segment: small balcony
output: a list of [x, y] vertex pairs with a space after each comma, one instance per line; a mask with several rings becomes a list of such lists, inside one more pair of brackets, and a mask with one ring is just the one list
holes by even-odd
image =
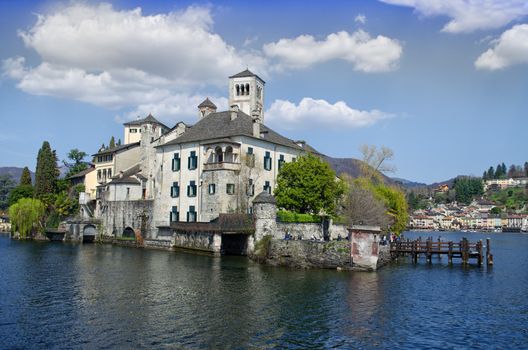
[[210, 163], [205, 163], [204, 166], [203, 171], [226, 170], [238, 171], [241, 170], [241, 164], [237, 162], [212, 162]]

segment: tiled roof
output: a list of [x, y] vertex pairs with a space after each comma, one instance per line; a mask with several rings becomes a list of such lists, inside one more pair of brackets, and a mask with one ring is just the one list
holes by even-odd
[[140, 181], [134, 178], [130, 177], [124, 177], [120, 178], [115, 178], [111, 180], [108, 184], [131, 184], [140, 185], [141, 183]]
[[[207, 140], [228, 138], [235, 136], [244, 136], [253, 137], [253, 121], [250, 116], [241, 111], [237, 111], [237, 118], [231, 121], [231, 111], [225, 111], [210, 114], [203, 118], [187, 130], [184, 134], [177, 138], [166, 143], [162, 146], [168, 145], [202, 141]], [[304, 150], [299, 146], [292, 140], [281, 135], [264, 125], [260, 126], [261, 136], [259, 139], [265, 141], [299, 150]]]
[[140, 145], [140, 142], [136, 142], [136, 143], [125, 144], [123, 145], [117, 146], [113, 148], [106, 149], [97, 153], [92, 155], [92, 156], [96, 156], [108, 154], [117, 153], [123, 150], [134, 148]]
[[252, 72], [248, 69], [247, 69], [243, 71], [234, 75], [229, 77], [230, 78], [250, 77], [255, 77], [262, 81], [264, 83], [266, 82], [257, 75]]
[[203, 102], [198, 105], [198, 108], [207, 107], [209, 107], [215, 109], [218, 107], [207, 97]]
[[95, 168], [94, 167], [90, 167], [77, 173], [68, 177], [68, 179], [79, 178], [83, 177], [87, 174], [95, 170]]
[[128, 126], [137, 126], [141, 125], [145, 123], [151, 123], [160, 125], [165, 128], [168, 129], [169, 129], [167, 126], [160, 122], [150, 114], [145, 118], [136, 120], [124, 123], [123, 125]]

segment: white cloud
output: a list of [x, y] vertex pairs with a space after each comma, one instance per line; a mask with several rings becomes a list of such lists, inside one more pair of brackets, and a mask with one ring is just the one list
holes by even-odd
[[263, 50], [267, 56], [278, 60], [277, 69], [291, 68], [302, 69], [316, 64], [338, 59], [344, 60], [352, 64], [355, 70], [367, 72], [382, 72], [394, 69], [397, 65], [402, 53], [402, 47], [398, 41], [381, 35], [373, 38], [366, 32], [361, 29], [351, 34], [345, 31], [330, 34], [324, 40], [318, 41], [311, 35], [302, 35], [292, 39], [281, 39], [277, 42], [264, 45]]
[[[238, 51], [211, 30], [213, 21], [208, 7], [190, 7], [182, 11], [153, 15], [143, 15], [140, 8], [132, 10], [116, 10], [110, 4], [89, 5], [85, 3], [75, 3], [48, 14], [38, 16], [37, 23], [31, 29], [18, 33], [27, 47], [36, 51], [42, 62], [34, 67], [29, 66], [23, 57], [9, 58], [2, 63], [3, 74], [17, 81], [17, 86], [27, 93], [73, 99], [109, 108], [143, 110], [145, 106], [165, 105], [157, 108], [175, 116], [184, 116], [197, 106], [196, 100], [205, 94], [200, 91], [211, 85], [224, 86], [228, 76], [248, 66], [265, 76], [265, 59], [252, 52]], [[186, 104], [191, 107], [169, 106], [170, 102]]]
[[520, 25], [517, 25], [503, 33], [500, 38], [492, 42], [494, 46], [485, 52], [476, 60], [475, 64], [476, 68], [481, 69], [493, 70], [502, 69], [517, 64], [528, 63], [528, 24], [524, 24]]
[[270, 124], [284, 129], [303, 128], [312, 128], [315, 126], [320, 126], [332, 128], [356, 128], [369, 126], [381, 120], [393, 117], [394, 115], [377, 110], [364, 111], [351, 108], [345, 102], [341, 101], [332, 104], [322, 99], [316, 99], [304, 97], [298, 105], [287, 100], [275, 100], [265, 115]]
[[513, 21], [528, 15], [528, 7], [525, 0], [378, 0], [385, 3], [395, 5], [411, 7], [415, 9], [418, 13], [424, 16], [446, 16], [450, 18], [449, 22], [443, 27], [442, 31], [452, 33], [471, 32], [477, 30], [494, 29], [502, 27]]
[[367, 19], [366, 20], [366, 16], [363, 14], [359, 14], [355, 17], [354, 21], [357, 23], [361, 24], [365, 24]]

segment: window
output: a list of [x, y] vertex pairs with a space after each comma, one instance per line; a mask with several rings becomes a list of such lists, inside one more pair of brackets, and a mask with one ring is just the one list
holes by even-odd
[[266, 152], [265, 154], [264, 161], [264, 169], [270, 171], [272, 167], [272, 159], [270, 155], [270, 152]]
[[107, 170], [105, 169], [103, 169], [103, 179], [105, 179], [106, 181], [107, 175]]
[[215, 194], [215, 184], [209, 184], [208, 189], [208, 193], [211, 195]]
[[280, 170], [285, 162], [284, 155], [280, 155], [278, 163], [278, 169]]
[[195, 209], [195, 206], [191, 206], [190, 205], [189, 210], [187, 213], [187, 222], [195, 222], [197, 221], [197, 217]]
[[196, 152], [191, 150], [190, 155], [188, 158], [188, 168], [189, 170], [193, 170], [197, 168], [197, 159]]
[[226, 187], [226, 193], [230, 195], [233, 195], [235, 192], [235, 184], [227, 184]]
[[270, 195], [271, 193], [271, 187], [269, 181], [265, 181], [265, 186], [264, 184], [263, 189], [264, 191], [269, 193]]
[[253, 207], [252, 206], [248, 206], [247, 210], [247, 214], [253, 214]]
[[172, 209], [170, 213], [170, 221], [171, 223], [180, 221], [179, 220], [179, 214], [177, 206], [172, 206]]
[[179, 171], [180, 169], [181, 160], [180, 159], [179, 153], [174, 153], [172, 161], [172, 171]]
[[178, 182], [173, 182], [173, 185], [171, 187], [171, 196], [172, 198], [176, 198], [179, 197], [180, 190]]
[[196, 197], [197, 189], [197, 185], [196, 187], [195, 181], [190, 181], [190, 183], [187, 188], [187, 196], [190, 197]]
[[137, 129], [133, 128], [134, 129], [130, 129], [130, 133], [137, 133]]
[[249, 196], [253, 196], [254, 194], [254, 189], [255, 187], [252, 179], [249, 179], [246, 189], [246, 195]]
[[249, 146], [246, 155], [246, 165], [250, 167], [254, 167], [255, 165], [255, 156], [253, 152], [253, 148]]
[[98, 170], [97, 172], [97, 176], [98, 180], [101, 180], [102, 176], [102, 174], [101, 170]]
[[108, 174], [108, 178], [111, 178], [112, 174], [112, 173], [111, 169], [108, 169], [108, 173], [106, 174]]

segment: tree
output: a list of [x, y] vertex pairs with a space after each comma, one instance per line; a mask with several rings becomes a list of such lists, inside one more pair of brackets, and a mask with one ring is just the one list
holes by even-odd
[[112, 136], [109, 142], [109, 148], [111, 149], [116, 147], [115, 140], [114, 136]]
[[15, 185], [15, 183], [10, 174], [5, 174], [4, 175], [0, 175], [0, 210], [4, 210], [8, 208], [9, 204], [7, 203], [9, 203], [8, 199]]
[[35, 176], [35, 195], [37, 198], [41, 198], [46, 195], [55, 193], [57, 180], [60, 173], [57, 167], [57, 158], [55, 152], [51, 148], [49, 142], [44, 141], [42, 146], [38, 153], [37, 160], [37, 164]]
[[350, 224], [360, 224], [379, 225], [383, 230], [387, 229], [399, 235], [407, 226], [409, 216], [407, 202], [404, 193], [396, 187], [392, 187], [365, 177], [355, 179], [347, 178], [349, 184], [343, 212]]
[[495, 178], [495, 171], [492, 165], [488, 170], [487, 173], [487, 179], [491, 179], [490, 180]]
[[24, 198], [32, 198], [34, 195], [34, 190], [33, 186], [29, 185], [20, 185], [16, 187], [10, 192], [8, 199], [8, 202], [9, 206], [10, 206], [16, 203], [21, 199]]
[[26, 238], [30, 237], [35, 233], [41, 231], [43, 227], [43, 222], [45, 211], [45, 205], [40, 200], [31, 198], [23, 198], [9, 208], [9, 214], [13, 232], [17, 232], [20, 234], [20, 238]]
[[68, 155], [68, 159], [74, 162], [72, 163], [66, 161], [62, 161], [68, 168], [69, 169], [67, 174], [66, 177], [67, 178], [80, 172], [86, 169], [89, 166], [83, 161], [87, 154], [87, 153], [79, 150], [77, 149], [73, 149], [69, 151]]
[[507, 168], [504, 162], [503, 164], [502, 162], [501, 167], [501, 172], [503, 176], [505, 176], [507, 172]]
[[29, 167], [24, 167], [23, 171], [22, 172], [20, 180], [19, 185], [27, 185], [32, 186], [32, 180], [30, 172], [28, 168]]
[[298, 158], [296, 162], [285, 163], [282, 167], [277, 178], [277, 187], [274, 192], [278, 206], [290, 211], [301, 213], [318, 214], [322, 212], [329, 215], [335, 214], [337, 203], [343, 194], [345, 189], [344, 183], [336, 178], [335, 172], [330, 168], [329, 164], [318, 158], [312, 155], [305, 155]]
[[379, 200], [369, 186], [365, 186], [364, 181], [369, 181], [366, 179], [354, 179], [347, 177], [349, 186], [344, 201], [344, 207], [342, 213], [349, 225], [372, 225], [379, 226], [386, 229], [390, 224], [390, 219], [386, 213], [387, 210], [383, 201]]
[[528, 177], [528, 162], [525, 162], [524, 165], [524, 172], [526, 177]]
[[469, 204], [475, 196], [479, 196], [483, 194], [483, 186], [482, 182], [480, 178], [460, 177], [456, 179], [455, 178], [454, 187], [456, 193], [455, 198], [459, 203], [465, 204]]
[[373, 145], [363, 145], [360, 147], [360, 151], [362, 154], [362, 171], [364, 175], [371, 178], [375, 178], [380, 179], [379, 173], [393, 172], [396, 170], [394, 166], [387, 163], [393, 159], [394, 155], [393, 151], [389, 148], [383, 146], [379, 149]]
[[119, 146], [121, 146], [122, 143], [120, 138], [119, 138], [116, 145]]

